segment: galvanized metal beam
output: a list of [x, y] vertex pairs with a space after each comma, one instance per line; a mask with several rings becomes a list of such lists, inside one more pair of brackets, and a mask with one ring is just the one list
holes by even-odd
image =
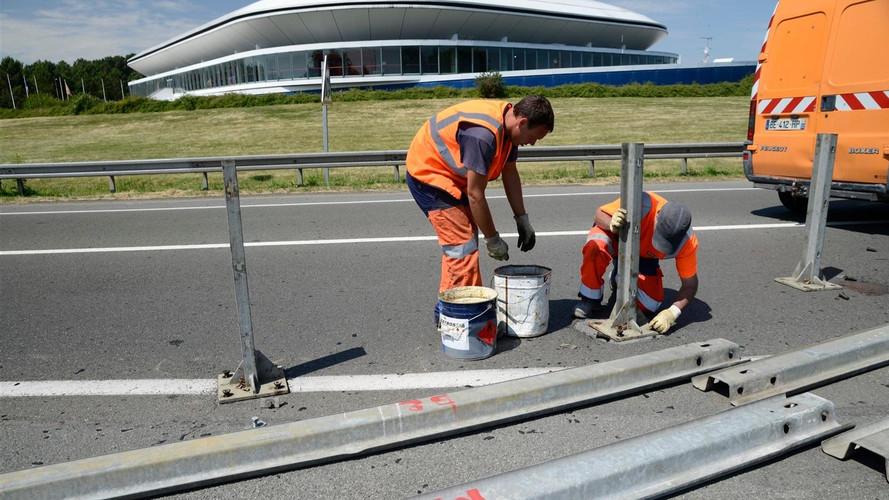
[[[0, 164], [0, 179], [16, 179], [62, 177], [221, 172], [221, 163], [227, 157], [196, 157], [192, 158], [45, 163], [19, 164]], [[404, 165], [407, 150], [385, 150], [381, 151], [364, 151], [241, 156], [234, 157], [238, 170], [256, 170], [393, 166]], [[617, 160], [621, 159], [621, 145], [592, 145], [588, 146], [540, 146], [520, 148], [518, 161], [526, 162]], [[645, 146], [644, 157], [654, 159], [729, 157], [741, 157], [745, 146], [741, 141], [727, 143], [651, 144]]]
[[788, 277], [775, 278], [775, 281], [803, 291], [822, 291], [842, 288], [841, 286], [830, 282], [824, 278], [820, 264], [827, 216], [831, 182], [834, 168], [837, 139], [837, 134], [817, 134], [816, 145], [808, 201], [806, 223], [807, 229], [803, 254], [792, 275]]
[[707, 342], [688, 344], [646, 354], [419, 399], [287, 424], [261, 427], [245, 431], [20, 471], [0, 476], [0, 497], [45, 498], [65, 498], [80, 497], [101, 498], [165, 493], [329, 461], [496, 425], [617, 397], [688, 379], [694, 375], [740, 362], [739, 346], [723, 339], [714, 339]]
[[471, 482], [418, 497], [424, 499], [476, 498], [481, 499], [555, 499], [650, 498], [664, 496], [780, 456], [843, 430], [835, 421], [833, 403], [817, 396], [806, 393], [787, 399], [781, 396], [739, 408], [735, 408], [713, 415], [588, 451]]
[[822, 442], [821, 447], [825, 453], [842, 460], [848, 459], [860, 449], [866, 450], [883, 457], [885, 464], [884, 472], [889, 483], [889, 416], [882, 419], [833, 437]]
[[693, 385], [702, 391], [715, 390], [728, 397], [733, 405], [739, 405], [778, 394], [799, 392], [889, 364], [889, 324], [883, 326], [816, 344], [808, 347], [753, 361], [744, 365], [694, 377], [692, 381]]
[[647, 320], [637, 306], [639, 264], [641, 235], [643, 166], [643, 155], [644, 145], [640, 143], [623, 143], [621, 150], [621, 207], [628, 211], [627, 223], [619, 230], [620, 249], [616, 263], [617, 275], [616, 298], [614, 306], [608, 319], [603, 321], [589, 321], [588, 325], [596, 331], [596, 336], [614, 341], [632, 340], [658, 335], [647, 324]]
[[242, 361], [233, 374], [225, 371], [217, 377], [217, 395], [219, 403], [223, 403], [289, 393], [289, 389], [282, 368], [274, 364], [260, 352], [255, 349], [250, 302], [239, 195], [239, 187], [235, 162], [232, 158], [222, 162], [226, 203], [235, 291], [240, 331], [240, 343], [242, 354]]

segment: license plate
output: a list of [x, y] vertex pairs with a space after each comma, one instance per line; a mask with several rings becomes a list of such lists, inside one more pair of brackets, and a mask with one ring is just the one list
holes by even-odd
[[806, 119], [799, 119], [785, 118], [783, 119], [770, 119], [766, 120], [766, 130], [805, 130]]

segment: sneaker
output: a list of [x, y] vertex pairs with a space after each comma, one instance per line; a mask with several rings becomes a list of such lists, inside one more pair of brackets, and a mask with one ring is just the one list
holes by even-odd
[[573, 313], [574, 317], [583, 319], [591, 317], [594, 312], [598, 311], [601, 307], [601, 300], [594, 300], [583, 298], [577, 303]]

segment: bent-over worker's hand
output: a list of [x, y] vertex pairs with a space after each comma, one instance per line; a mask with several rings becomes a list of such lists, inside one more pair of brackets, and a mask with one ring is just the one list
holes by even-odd
[[677, 306], [671, 304], [670, 308], [664, 310], [659, 313], [649, 322], [649, 326], [654, 330], [661, 334], [666, 333], [670, 327], [674, 325], [681, 311]]
[[617, 234], [620, 230], [626, 223], [627, 210], [623, 208], [618, 208], [613, 216], [612, 216], [609, 229], [611, 233]]
[[508, 249], [507, 243], [500, 237], [499, 232], [492, 237], [484, 239], [487, 247], [488, 255], [497, 260], [509, 260]]
[[524, 252], [530, 251], [535, 246], [536, 240], [535, 232], [531, 225], [527, 214], [513, 216], [516, 222], [518, 233], [518, 240], [517, 245], [520, 250]]

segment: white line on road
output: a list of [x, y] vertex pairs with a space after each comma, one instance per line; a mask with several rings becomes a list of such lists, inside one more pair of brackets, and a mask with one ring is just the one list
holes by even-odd
[[[0, 251], [0, 256], [21, 256], [67, 254], [110, 253], [154, 251], [223, 249], [230, 249], [229, 243], [208, 244], [161, 245], [149, 246], [52, 249], [16, 250]], [[429, 241], [437, 241], [436, 235], [428, 236], [364, 238], [254, 242], [244, 242], [245, 247], [309, 246], [314, 245], [361, 244], [378, 243], [395, 243]], [[802, 223], [792, 222], [786, 223], [724, 225], [694, 227], [694, 231], [713, 231], [736, 230], [767, 229], [802, 228], [806, 225]], [[537, 232], [537, 237], [564, 236], [584, 236], [588, 234], [588, 230]], [[829, 226], [887, 224], [887, 220], [879, 221], [853, 221], [829, 223]], [[518, 233], [501, 233], [502, 237], [516, 237]]]
[[[0, 216], [9, 215], [49, 215], [72, 214], [115, 213], [202, 210], [223, 210], [227, 207], [221, 201], [220, 204], [210, 205], [171, 207], [120, 208], [110, 209], [59, 210], [8, 212], [0, 211]], [[367, 204], [415, 202], [411, 197], [376, 200], [347, 200], [315, 202], [275, 203], [241, 203], [241, 209], [260, 208], [273, 208], [321, 206]], [[593, 196], [606, 195], [611, 196], [620, 195], [619, 191], [559, 193], [525, 194], [523, 198], [552, 197]], [[706, 192], [739, 191], [757, 190], [751, 187], [749, 188], [710, 188], [658, 190], [657, 193], [683, 193]], [[504, 195], [494, 195], [486, 197], [490, 199], [505, 199]]]
[[[447, 372], [332, 376], [303, 376], [287, 379], [291, 393], [355, 391], [384, 391], [414, 389], [450, 388], [487, 385], [566, 369], [560, 368], [528, 368], [451, 371]], [[136, 379], [132, 380], [84, 380], [26, 381], [0, 382], [0, 397], [103, 396], [143, 395], [199, 395], [216, 394], [217, 381], [209, 379]]]

